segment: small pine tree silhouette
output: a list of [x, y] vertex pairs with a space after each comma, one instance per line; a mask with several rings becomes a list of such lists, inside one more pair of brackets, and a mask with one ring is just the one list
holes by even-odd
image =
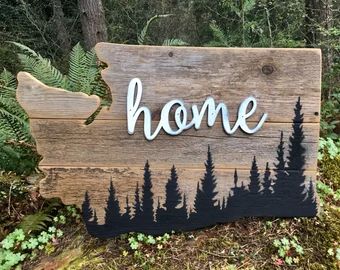
[[93, 211], [90, 205], [91, 204], [90, 199], [88, 192], [89, 191], [86, 191], [84, 196], [84, 200], [82, 204], [82, 213], [83, 219], [85, 223], [86, 224], [90, 224], [93, 217]]
[[180, 209], [180, 214], [179, 216], [181, 221], [182, 219], [182, 222], [186, 222], [188, 218], [188, 208], [187, 201], [185, 193], [183, 196], [182, 203], [182, 207]]
[[304, 207], [305, 215], [308, 216], [315, 216], [317, 213], [317, 206], [315, 190], [312, 179], [310, 179], [309, 184], [309, 186], [307, 192], [307, 196], [304, 202]]
[[271, 173], [270, 171], [269, 164], [267, 161], [263, 181], [263, 189], [262, 193], [265, 198], [263, 199], [269, 199], [272, 194], [271, 188], [272, 182], [270, 178]]
[[122, 224], [126, 225], [125, 226], [129, 225], [129, 224], [131, 220], [131, 208], [129, 204], [129, 200], [127, 195], [126, 197], [126, 201], [125, 212], [122, 216]]
[[258, 171], [258, 165], [257, 167], [256, 157], [254, 156], [251, 169], [250, 172], [250, 176], [249, 191], [251, 195], [254, 195], [254, 199], [260, 194], [261, 186], [259, 175], [260, 177], [260, 175]]
[[196, 214], [197, 214], [204, 211], [204, 204], [203, 206], [204, 198], [203, 193], [200, 188], [199, 182], [197, 182], [196, 194], [194, 202], [194, 210]]
[[135, 201], [133, 207], [134, 211], [134, 215], [133, 219], [136, 223], [140, 221], [142, 216], [142, 210], [139, 195], [139, 186], [137, 181], [136, 185], [135, 194]]
[[154, 222], [153, 198], [152, 187], [151, 173], [148, 161], [147, 161], [144, 168], [144, 182], [142, 188], [142, 218], [143, 222], [145, 225], [150, 224]]
[[277, 148], [277, 155], [276, 160], [277, 158], [277, 163], [274, 163], [275, 179], [273, 186], [273, 192], [275, 193], [275, 197], [278, 199], [283, 199], [288, 189], [286, 179], [287, 174], [286, 176], [285, 168], [286, 166], [284, 158], [284, 150], [283, 133], [281, 130], [280, 142]]
[[94, 213], [93, 216], [93, 221], [91, 222], [94, 226], [98, 225], [98, 220], [97, 215], [95, 210], [92, 212]]
[[110, 183], [108, 200], [107, 201], [107, 206], [105, 209], [105, 225], [109, 226], [118, 226], [121, 220], [120, 210], [119, 203], [118, 199], [116, 197], [116, 193], [115, 189], [113, 185], [112, 179], [111, 177]]
[[238, 181], [239, 181], [237, 170], [235, 168], [234, 175], [234, 187], [232, 187], [228, 195], [225, 209], [223, 212], [224, 218], [228, 218], [232, 219], [236, 218], [240, 216], [245, 216], [247, 215], [248, 207], [248, 203], [247, 196], [249, 195], [249, 191], [248, 190], [247, 191], [242, 181], [240, 188], [238, 185]]
[[173, 165], [171, 169], [171, 174], [166, 185], [166, 193], [165, 202], [163, 206], [168, 214], [174, 214], [176, 211], [177, 206], [181, 203], [181, 195], [178, 183], [178, 177], [175, 166]]

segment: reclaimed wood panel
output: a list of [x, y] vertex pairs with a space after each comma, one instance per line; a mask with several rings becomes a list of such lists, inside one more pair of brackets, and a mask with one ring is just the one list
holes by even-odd
[[[39, 166], [47, 175], [40, 183], [41, 194], [46, 197], [59, 197], [67, 204], [75, 204], [82, 207], [85, 222], [89, 232], [99, 237], [111, 237], [123, 232], [136, 231], [157, 234], [175, 229], [182, 230], [197, 228], [248, 216], [314, 216], [317, 212], [317, 201], [314, 184], [317, 168], [317, 152], [320, 116], [321, 54], [319, 49], [263, 49], [168, 47], [123, 45], [100, 43], [95, 48], [100, 60], [108, 65], [102, 72], [102, 77], [110, 88], [113, 102], [109, 108], [103, 108], [92, 123], [85, 125], [85, 120], [96, 111], [100, 103], [100, 98], [46, 86], [25, 72], [18, 73], [17, 99], [29, 116], [31, 130], [36, 142], [38, 151], [43, 157]], [[200, 108], [208, 97], [227, 104], [231, 126], [237, 119], [237, 112], [241, 102], [249, 96], [256, 97], [257, 111], [246, 121], [253, 128], [265, 112], [269, 116], [259, 131], [251, 135], [238, 130], [230, 136], [223, 131], [219, 115], [213, 127], [208, 127], [204, 117], [198, 130], [193, 128], [183, 131], [179, 136], [169, 136], [162, 130], [154, 140], [146, 141], [143, 131], [143, 114], [137, 119], [135, 133], [129, 136], [127, 128], [127, 93], [129, 82], [134, 78], [139, 78], [144, 86], [140, 106], [146, 106], [151, 110], [153, 131], [158, 124], [161, 110], [166, 103], [174, 99], [182, 99], [188, 112], [188, 121], [192, 117], [190, 109], [194, 103]], [[171, 127], [175, 126], [173, 109], [169, 117]], [[180, 195], [172, 185], [175, 181], [179, 185]], [[135, 192], [137, 181], [139, 185], [139, 193]], [[235, 168], [238, 173], [235, 179]]]
[[[170, 164], [191, 168], [200, 167], [206, 155], [208, 144], [215, 156], [215, 166], [222, 168], [248, 168], [252, 157], [256, 155], [258, 159], [259, 168], [264, 169], [266, 163], [275, 159], [277, 146], [280, 142], [281, 130], [283, 133], [283, 139], [287, 143], [292, 131], [292, 124], [284, 123], [266, 123], [260, 131], [252, 135], [248, 135], [239, 130], [231, 136], [225, 134], [220, 123], [210, 128], [204, 124], [200, 130], [191, 129], [178, 136], [169, 136], [163, 132], [153, 141], [145, 141], [142, 122], [138, 122], [135, 134], [131, 136], [127, 135], [126, 121], [117, 121], [97, 120], [90, 125], [86, 126], [80, 120], [40, 119], [31, 119], [31, 128], [34, 136], [38, 143], [38, 152], [44, 157], [39, 166], [55, 166], [106, 167], [129, 166], [133, 163], [143, 166], [146, 159], [157, 164], [158, 168], [166, 168]], [[319, 128], [317, 124], [307, 123], [303, 125], [305, 138], [303, 144], [306, 151], [306, 162], [305, 169], [310, 170], [315, 170], [317, 161], [316, 156], [317, 152]], [[288, 154], [288, 147], [286, 143], [286, 154]], [[202, 147], [203, 140], [206, 147]]]

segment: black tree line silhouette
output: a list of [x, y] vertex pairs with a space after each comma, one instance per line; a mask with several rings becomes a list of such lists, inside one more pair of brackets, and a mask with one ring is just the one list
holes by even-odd
[[141, 190], [137, 181], [134, 197], [134, 204], [130, 206], [128, 196], [126, 196], [124, 211], [121, 211], [115, 188], [111, 179], [108, 191], [109, 193], [105, 210], [104, 224], [99, 224], [95, 210], [91, 208], [90, 196], [86, 191], [82, 206], [83, 218], [90, 234], [105, 238], [112, 237], [122, 233], [136, 231], [151, 234], [160, 234], [174, 230], [187, 230], [215, 224], [221, 222], [231, 221], [241, 217], [260, 216], [277, 216], [281, 217], [300, 216], [315, 216], [317, 212], [317, 206], [314, 187], [311, 178], [306, 185], [304, 172], [305, 160], [305, 149], [302, 144], [304, 139], [302, 106], [299, 97], [294, 110], [295, 114], [293, 120], [291, 137], [289, 137], [288, 154], [285, 159], [285, 150], [282, 131], [280, 135], [280, 140], [276, 152], [276, 161], [273, 165], [274, 177], [271, 177], [271, 171], [268, 161], [262, 179], [258, 167], [255, 155], [253, 158], [249, 174], [249, 180], [247, 185], [240, 181], [236, 168], [234, 174], [234, 185], [221, 201], [217, 199], [217, 180], [210, 145], [208, 149], [204, 175], [197, 183], [196, 193], [193, 208], [189, 212], [186, 196], [180, 189], [178, 181], [179, 177], [174, 164], [170, 171], [170, 176], [165, 187], [165, 199], [162, 205], [158, 197], [157, 206], [154, 210], [154, 201], [152, 189], [152, 174], [147, 160], [144, 167], [143, 183]]

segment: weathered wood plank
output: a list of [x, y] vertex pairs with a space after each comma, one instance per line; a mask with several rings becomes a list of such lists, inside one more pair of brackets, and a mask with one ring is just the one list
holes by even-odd
[[[243, 99], [251, 95], [258, 100], [258, 110], [248, 121], [257, 121], [264, 112], [268, 113], [268, 122], [291, 122], [290, 110], [300, 96], [304, 107], [305, 122], [319, 122], [320, 108], [320, 50], [314, 49], [243, 49], [217, 48], [213, 49], [203, 48], [180, 48], [149, 46], [134, 46], [100, 43], [96, 49], [100, 59], [107, 62], [109, 67], [102, 72], [103, 77], [111, 89], [113, 102], [108, 110], [103, 109], [96, 119], [126, 119], [126, 94], [129, 81], [137, 76], [142, 80], [144, 89], [141, 105], [147, 105], [153, 113], [153, 119], [157, 120], [161, 109], [165, 103], [174, 98], [179, 98], [183, 100], [188, 108], [192, 104], [202, 105], [205, 99], [209, 96], [213, 97], [216, 102], [225, 102], [230, 112], [230, 120], [235, 121], [238, 106]], [[84, 94], [68, 92], [54, 88], [44, 86], [26, 73], [19, 73], [18, 100], [26, 110], [31, 118], [87, 118], [100, 105], [97, 97], [88, 97]], [[263, 74], [262, 67], [270, 65], [274, 70], [272, 74]], [[169, 57], [170, 50], [174, 56]]]
[[[134, 201], [134, 194], [137, 181], [140, 188], [143, 184], [143, 165], [139, 167], [96, 168], [59, 168], [44, 166], [41, 167], [47, 175], [46, 179], [41, 182], [40, 191], [47, 198], [60, 197], [65, 204], [75, 204], [79, 206], [83, 203], [85, 193], [87, 190], [91, 198], [91, 203], [96, 210], [99, 219], [103, 222], [104, 211], [103, 206], [105, 206], [108, 195], [108, 189], [111, 179], [116, 190], [116, 194], [120, 204], [120, 210], [124, 210], [126, 196], [128, 196], [131, 206]], [[204, 159], [199, 169], [177, 168], [179, 186], [182, 193], [186, 195], [188, 205], [192, 210], [196, 193], [197, 183], [204, 175]], [[165, 186], [170, 174], [171, 165], [166, 168], [158, 168], [155, 163], [150, 163], [150, 167], [152, 174], [154, 206], [156, 210], [158, 197], [162, 204], [165, 198]], [[222, 201], [223, 197], [227, 198], [231, 188], [234, 186], [234, 169], [216, 169], [215, 172], [217, 180], [217, 199]], [[248, 170], [237, 169], [238, 179], [237, 186], [248, 185], [249, 181], [251, 162]], [[311, 179], [315, 179], [316, 175], [316, 171], [305, 171], [306, 183]], [[274, 178], [275, 173], [272, 169], [270, 177]], [[263, 170], [260, 170], [261, 182], [263, 178]], [[273, 168], [272, 163], [269, 167]]]
[[[159, 168], [166, 168], [171, 164], [178, 164], [178, 166], [196, 168], [200, 166], [206, 155], [208, 145], [210, 145], [215, 158], [215, 166], [222, 168], [248, 168], [252, 157], [257, 155], [259, 167], [264, 169], [266, 162], [275, 160], [277, 147], [280, 142], [281, 130], [283, 134], [283, 139], [285, 143], [286, 155], [288, 154], [288, 139], [292, 131], [291, 124], [285, 123], [266, 123], [258, 133], [252, 135], [248, 135], [240, 131], [231, 136], [224, 133], [220, 123], [210, 128], [204, 125], [198, 130], [191, 129], [178, 136], [170, 136], [162, 132], [155, 140], [148, 142], [144, 139], [142, 123], [138, 122], [135, 135], [128, 135], [125, 121], [117, 121], [97, 120], [90, 125], [86, 126], [79, 120], [59, 120], [31, 119], [31, 128], [37, 143], [38, 152], [44, 157], [39, 166], [82, 166], [109, 167], [138, 165], [142, 166], [147, 158]], [[316, 158], [319, 128], [317, 124], [303, 124], [305, 140], [303, 145], [306, 149], [306, 170], [316, 169]]]
[[90, 96], [80, 92], [72, 92], [57, 88], [47, 86], [33, 77], [33, 76], [26, 72], [19, 72], [17, 76], [18, 81], [18, 85], [16, 93], [18, 102], [25, 110], [31, 119], [36, 118], [59, 118], [86, 119], [94, 113], [100, 104], [100, 98], [94, 95]]
[[[268, 49], [212, 48], [140, 46], [98, 43], [96, 49], [99, 59], [107, 63], [108, 68], [102, 71], [102, 76], [112, 90], [113, 104], [108, 112], [102, 111], [97, 119], [125, 119], [126, 105], [126, 91], [130, 80], [137, 76], [143, 81], [143, 90], [142, 105], [147, 105], [154, 114], [154, 119], [158, 119], [160, 110], [164, 104], [170, 100], [178, 98], [183, 99], [187, 105], [192, 104], [202, 105], [206, 97], [212, 96], [216, 102], [225, 102], [230, 110], [230, 119], [235, 120], [237, 109], [240, 101], [252, 94], [258, 101], [258, 109], [255, 116], [248, 120], [256, 121], [262, 113], [268, 112], [268, 122], [291, 122], [291, 113], [290, 108], [294, 107], [297, 98], [301, 97], [304, 108], [305, 122], [319, 122], [320, 92], [321, 79], [320, 66], [320, 49]], [[273, 73], [267, 75], [262, 72], [264, 66], [274, 67]]]

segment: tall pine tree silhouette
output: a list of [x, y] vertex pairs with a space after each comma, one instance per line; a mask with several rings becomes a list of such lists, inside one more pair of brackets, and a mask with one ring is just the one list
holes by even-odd
[[119, 203], [118, 199], [116, 197], [116, 192], [112, 182], [112, 178], [111, 177], [109, 190], [109, 195], [107, 201], [107, 206], [105, 209], [105, 224], [106, 226], [114, 228], [114, 227], [118, 227], [121, 221], [121, 219]]
[[[287, 160], [287, 165], [286, 169], [287, 175], [286, 177], [289, 188], [289, 193], [286, 194], [286, 199], [292, 207], [298, 211], [299, 206], [303, 203], [305, 195], [304, 194], [306, 189], [305, 184], [305, 174], [304, 176], [306, 157], [305, 159], [305, 154], [306, 150], [302, 144], [304, 140], [303, 127], [303, 113], [301, 113], [302, 106], [299, 97], [294, 109], [295, 115], [294, 115], [292, 127], [293, 131], [289, 139], [289, 144]], [[294, 215], [294, 211], [290, 211], [291, 215]]]
[[142, 223], [147, 226], [148, 226], [154, 222], [153, 198], [152, 187], [151, 173], [148, 161], [147, 161], [144, 168], [144, 182], [142, 186]]
[[212, 156], [210, 149], [210, 146], [208, 146], [207, 159], [205, 163], [205, 172], [204, 176], [201, 180], [201, 190], [198, 184], [197, 191], [194, 204], [196, 213], [194, 216], [197, 221], [202, 224], [209, 223], [214, 223], [218, 217], [219, 210], [216, 204], [217, 201], [216, 196], [218, 192], [215, 190], [217, 185], [216, 178], [214, 172], [214, 168]]

